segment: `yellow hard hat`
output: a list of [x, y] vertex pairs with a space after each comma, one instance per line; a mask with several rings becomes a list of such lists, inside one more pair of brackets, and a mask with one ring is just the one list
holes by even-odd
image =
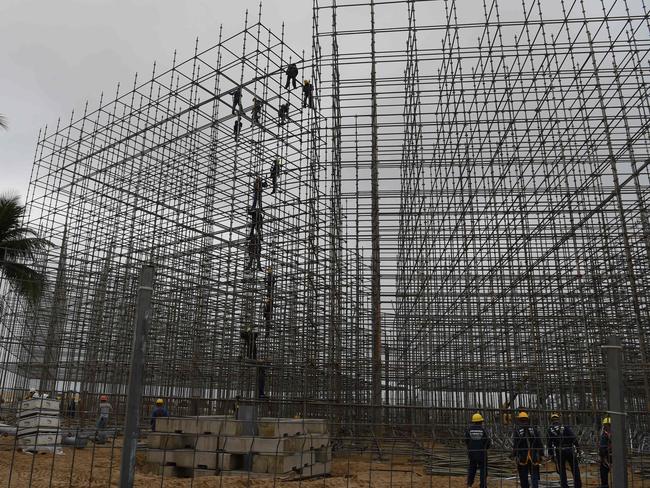
[[602, 421], [602, 425], [611, 425], [611, 418], [609, 417], [604, 417]]
[[550, 417], [552, 419], [550, 420], [560, 419], [560, 414], [556, 412], [553, 412]]
[[304, 84], [309, 84], [310, 82], [310, 80], [306, 79], [304, 80]]
[[158, 398], [155, 403], [157, 404], [155, 405], [162, 405], [164, 404], [164, 400], [160, 398]]
[[529, 419], [529, 415], [524, 411], [521, 411], [517, 416], [518, 419], [520, 420], [525, 419]]
[[472, 415], [472, 422], [474, 423], [483, 422], [484, 420], [483, 416], [479, 413], [478, 412]]

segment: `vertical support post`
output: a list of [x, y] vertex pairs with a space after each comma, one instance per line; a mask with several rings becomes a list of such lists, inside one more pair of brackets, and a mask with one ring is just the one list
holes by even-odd
[[378, 162], [378, 121], [377, 98], [376, 61], [375, 34], [375, 1], [371, 0], [371, 104], [372, 146], [371, 169], [371, 220], [372, 252], [371, 261], [372, 275], [371, 286], [372, 308], [372, 401], [375, 413], [375, 421], [379, 423], [382, 419], [381, 411], [382, 397], [381, 379], [382, 369], [381, 353], [382, 349], [381, 314], [381, 286], [379, 212]]
[[608, 413], [612, 420], [611, 428], [612, 430], [612, 474], [613, 486], [617, 488], [624, 488], [628, 487], [627, 480], [626, 449], [626, 416], [624, 412], [624, 400], [622, 380], [622, 344], [620, 339], [615, 336], [610, 336], [608, 340], [608, 345], [604, 347], [607, 354]]
[[140, 407], [142, 398], [144, 362], [146, 347], [146, 336], [149, 328], [151, 317], [151, 303], [153, 287], [154, 268], [150, 265], [145, 265], [141, 269], [137, 299], [135, 325], [129, 377], [124, 436], [124, 443], [122, 453], [120, 472], [120, 488], [132, 488], [134, 482], [137, 440], [138, 432]]

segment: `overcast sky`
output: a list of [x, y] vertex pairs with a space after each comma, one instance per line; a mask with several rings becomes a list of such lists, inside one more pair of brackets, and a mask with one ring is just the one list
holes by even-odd
[[[102, 90], [113, 95], [117, 81], [129, 87], [136, 72], [149, 77], [154, 60], [161, 69], [170, 66], [173, 53], [176, 48], [180, 61], [192, 55], [197, 35], [201, 48], [217, 44], [219, 24], [224, 24], [224, 35], [230, 35], [242, 30], [246, 8], [256, 20], [258, 13], [259, 0], [195, 0], [189, 1], [161, 0], [0, 0], [0, 113], [8, 117], [9, 131], [0, 131], [0, 193], [11, 192], [26, 196], [39, 128], [46, 126], [54, 127], [59, 117], [68, 122], [72, 108], [80, 113], [87, 98], [94, 109]], [[279, 35], [284, 20], [286, 41], [297, 51], [311, 50], [311, 0], [264, 0], [262, 22]]]

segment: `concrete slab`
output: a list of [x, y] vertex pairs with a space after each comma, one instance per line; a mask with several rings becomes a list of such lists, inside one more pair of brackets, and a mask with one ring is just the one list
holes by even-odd
[[26, 435], [18, 437], [18, 444], [22, 447], [42, 446], [49, 445], [56, 445], [60, 444], [61, 440], [61, 436], [54, 433], [40, 433], [36, 434]]
[[304, 429], [306, 433], [315, 434], [328, 434], [328, 428], [327, 421], [323, 419], [302, 419], [303, 425], [304, 425]]
[[146, 462], [150, 464], [162, 466], [175, 466], [175, 453], [178, 451], [172, 450], [150, 449], [146, 451]]
[[160, 433], [156, 432], [148, 435], [148, 447], [151, 449], [157, 449], [166, 450], [181, 449], [187, 447], [185, 438], [182, 434], [166, 433]]
[[218, 450], [224, 450], [225, 439], [226, 438], [212, 435], [199, 435], [195, 437], [194, 447], [197, 451], [208, 452], [214, 452]]
[[20, 402], [19, 407], [19, 411], [18, 416], [21, 417], [28, 415], [28, 412], [31, 412], [35, 410], [41, 412], [53, 412], [54, 414], [58, 414], [60, 407], [60, 402], [56, 400], [37, 398], [34, 399], [26, 400]]
[[174, 459], [177, 467], [196, 468], [215, 470], [224, 463], [224, 453], [208, 452], [203, 452], [187, 449], [174, 451]]
[[18, 429], [34, 429], [38, 428], [51, 429], [58, 429], [60, 422], [58, 415], [47, 415], [39, 414], [32, 416], [18, 419]]
[[305, 427], [301, 419], [289, 419], [267, 418], [261, 418], [258, 422], [259, 435], [262, 437], [279, 437], [299, 435], [300, 434], [305, 433]]

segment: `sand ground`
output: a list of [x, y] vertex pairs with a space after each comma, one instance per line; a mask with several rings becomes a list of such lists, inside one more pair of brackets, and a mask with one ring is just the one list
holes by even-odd
[[[421, 488], [457, 488], [466, 487], [465, 478], [458, 476], [430, 476], [425, 473], [423, 466], [411, 464], [406, 458], [383, 462], [373, 461], [367, 456], [334, 457], [331, 477], [308, 480], [289, 481], [266, 479], [251, 479], [229, 476], [208, 476], [194, 479], [184, 478], [170, 478], [149, 474], [144, 463], [144, 455], [139, 453], [135, 484], [138, 488], [196, 488], [219, 487], [228, 488], [259, 487], [314, 488], [318, 487], [337, 488], [385, 487], [404, 488], [408, 487]], [[119, 445], [97, 445], [89, 444], [87, 448], [79, 450], [64, 447], [62, 454], [39, 454], [35, 455], [14, 450], [13, 437], [0, 438], [0, 488], [41, 488], [86, 487], [93, 488], [118, 486], [121, 449]], [[583, 487], [598, 487], [596, 466], [591, 466], [584, 470], [587, 480]], [[502, 487], [506, 488], [518, 486], [511, 480], [490, 479], [490, 488]], [[635, 479], [630, 485], [636, 487], [650, 487], [650, 480]]]

